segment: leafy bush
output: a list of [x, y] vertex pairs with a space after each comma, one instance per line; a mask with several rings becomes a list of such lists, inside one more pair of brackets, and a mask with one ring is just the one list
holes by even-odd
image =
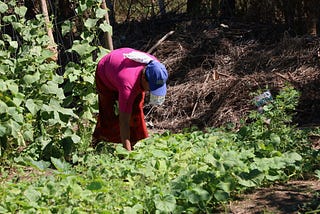
[[251, 123], [247, 124], [244, 124], [238, 133], [239, 139], [245, 147], [252, 148], [258, 148], [260, 153], [259, 156], [263, 157], [267, 157], [276, 155], [280, 152], [291, 151], [301, 151], [307, 144], [303, 131], [295, 128], [295, 124], [292, 124], [292, 120], [295, 113], [295, 109], [299, 100], [299, 92], [291, 86], [287, 86], [281, 90], [272, 101], [263, 106], [263, 112], [256, 111], [252, 111], [249, 116]]
[[[82, 139], [80, 138], [84, 121], [88, 123], [90, 128], [94, 119], [92, 114], [97, 111], [97, 102], [94, 84], [94, 75], [96, 62], [102, 54], [108, 51], [97, 46], [97, 32], [101, 29], [105, 31], [111, 27], [101, 20], [98, 28], [96, 24], [104, 15], [105, 11], [99, 8], [99, 4], [91, 1], [79, 4], [79, 20], [83, 11], [90, 11], [91, 16], [83, 20], [85, 28], [81, 35], [81, 40], [75, 40], [73, 45], [68, 51], [77, 53], [79, 57], [79, 63], [68, 63], [64, 76], [57, 75], [58, 64], [49, 59], [55, 54], [48, 49], [49, 40], [42, 15], [37, 15], [35, 19], [25, 20], [26, 7], [17, 5], [14, 0], [0, 3], [1, 22], [6, 26], [12, 26], [14, 34], [10, 35], [4, 31], [1, 35], [0, 46], [0, 143], [0, 156], [13, 154], [18, 148], [36, 159], [41, 158], [48, 160], [52, 157], [68, 156], [75, 145], [80, 143]], [[64, 33], [68, 32], [69, 20], [63, 24]], [[96, 57], [91, 57], [94, 52]]]

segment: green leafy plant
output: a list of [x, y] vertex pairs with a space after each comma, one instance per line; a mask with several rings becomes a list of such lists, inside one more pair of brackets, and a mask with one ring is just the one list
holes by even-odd
[[252, 111], [248, 118], [254, 122], [245, 125], [239, 130], [239, 140], [245, 143], [249, 147], [254, 147], [259, 148], [260, 156], [275, 156], [280, 153], [288, 150], [300, 150], [304, 148], [307, 143], [305, 134], [300, 130], [293, 128], [296, 126], [292, 123], [292, 119], [295, 113], [295, 108], [298, 104], [299, 92], [291, 86], [286, 86], [276, 95], [272, 101], [263, 106], [263, 112], [256, 111]]
[[[50, 41], [47, 35], [43, 15], [37, 15], [35, 19], [29, 20], [24, 19], [27, 7], [17, 5], [14, 0], [6, 2], [1, 2], [1, 23], [13, 27], [14, 34], [10, 35], [5, 32], [1, 33], [0, 48], [0, 148], [0, 156], [13, 154], [17, 148], [33, 158], [38, 159], [50, 160], [50, 157], [69, 157], [82, 141], [82, 132], [86, 129], [91, 129], [94, 120], [93, 113], [97, 112], [97, 100], [94, 85], [94, 73], [97, 59], [108, 51], [97, 45], [99, 32], [112, 30], [102, 19], [106, 11], [100, 8], [100, 3], [95, 1], [81, 2], [78, 9], [79, 17], [84, 13], [91, 14], [90, 17], [82, 18], [85, 27], [79, 40], [75, 40], [69, 51], [77, 53], [79, 57], [79, 63], [69, 63], [63, 76], [57, 75], [58, 64], [49, 60], [54, 54], [47, 48]], [[67, 33], [70, 26], [70, 21], [66, 21], [63, 25], [63, 33]]]

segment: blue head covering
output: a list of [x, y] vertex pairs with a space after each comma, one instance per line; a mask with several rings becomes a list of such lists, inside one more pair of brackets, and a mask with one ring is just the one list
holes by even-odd
[[164, 65], [158, 61], [152, 60], [151, 63], [150, 61], [146, 67], [145, 75], [149, 83], [150, 91], [150, 93], [156, 96], [165, 96], [167, 91], [166, 84], [166, 82], [168, 78], [168, 73]]

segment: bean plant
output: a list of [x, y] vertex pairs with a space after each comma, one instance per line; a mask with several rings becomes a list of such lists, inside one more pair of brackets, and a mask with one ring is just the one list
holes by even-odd
[[[64, 67], [65, 71], [63, 75], [59, 75], [57, 71], [61, 66], [56, 62], [52, 60], [54, 54], [48, 47], [50, 43], [43, 16], [39, 14], [33, 19], [26, 20], [25, 15], [28, 8], [18, 5], [15, 1], [11, 1], [0, 2], [0, 23], [4, 29], [12, 29], [1, 32], [0, 49], [0, 156], [4, 160], [6, 156], [17, 155], [16, 150], [26, 153], [36, 159], [50, 160], [50, 157], [68, 157], [74, 149], [82, 140], [81, 136], [84, 128], [90, 129], [94, 121], [93, 115], [97, 110], [97, 99], [94, 86], [94, 74], [97, 61], [107, 50], [98, 45], [97, 40], [99, 32], [111, 31], [110, 25], [105, 22], [103, 18], [106, 11], [100, 8], [100, 1], [81, 2], [78, 7], [78, 19], [84, 23], [84, 28], [81, 34], [81, 38], [74, 40], [71, 48], [66, 51], [78, 55], [78, 63], [70, 62]], [[71, 33], [72, 24], [68, 19], [62, 25], [62, 34]], [[90, 14], [89, 18], [81, 16], [85, 12]]]

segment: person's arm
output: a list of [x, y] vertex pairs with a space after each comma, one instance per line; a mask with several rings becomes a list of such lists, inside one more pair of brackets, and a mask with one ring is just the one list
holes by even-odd
[[129, 113], [120, 112], [119, 114], [120, 130], [120, 135], [122, 143], [124, 147], [125, 148], [129, 151], [133, 150], [132, 149], [131, 147], [130, 136], [130, 120], [131, 114]]

